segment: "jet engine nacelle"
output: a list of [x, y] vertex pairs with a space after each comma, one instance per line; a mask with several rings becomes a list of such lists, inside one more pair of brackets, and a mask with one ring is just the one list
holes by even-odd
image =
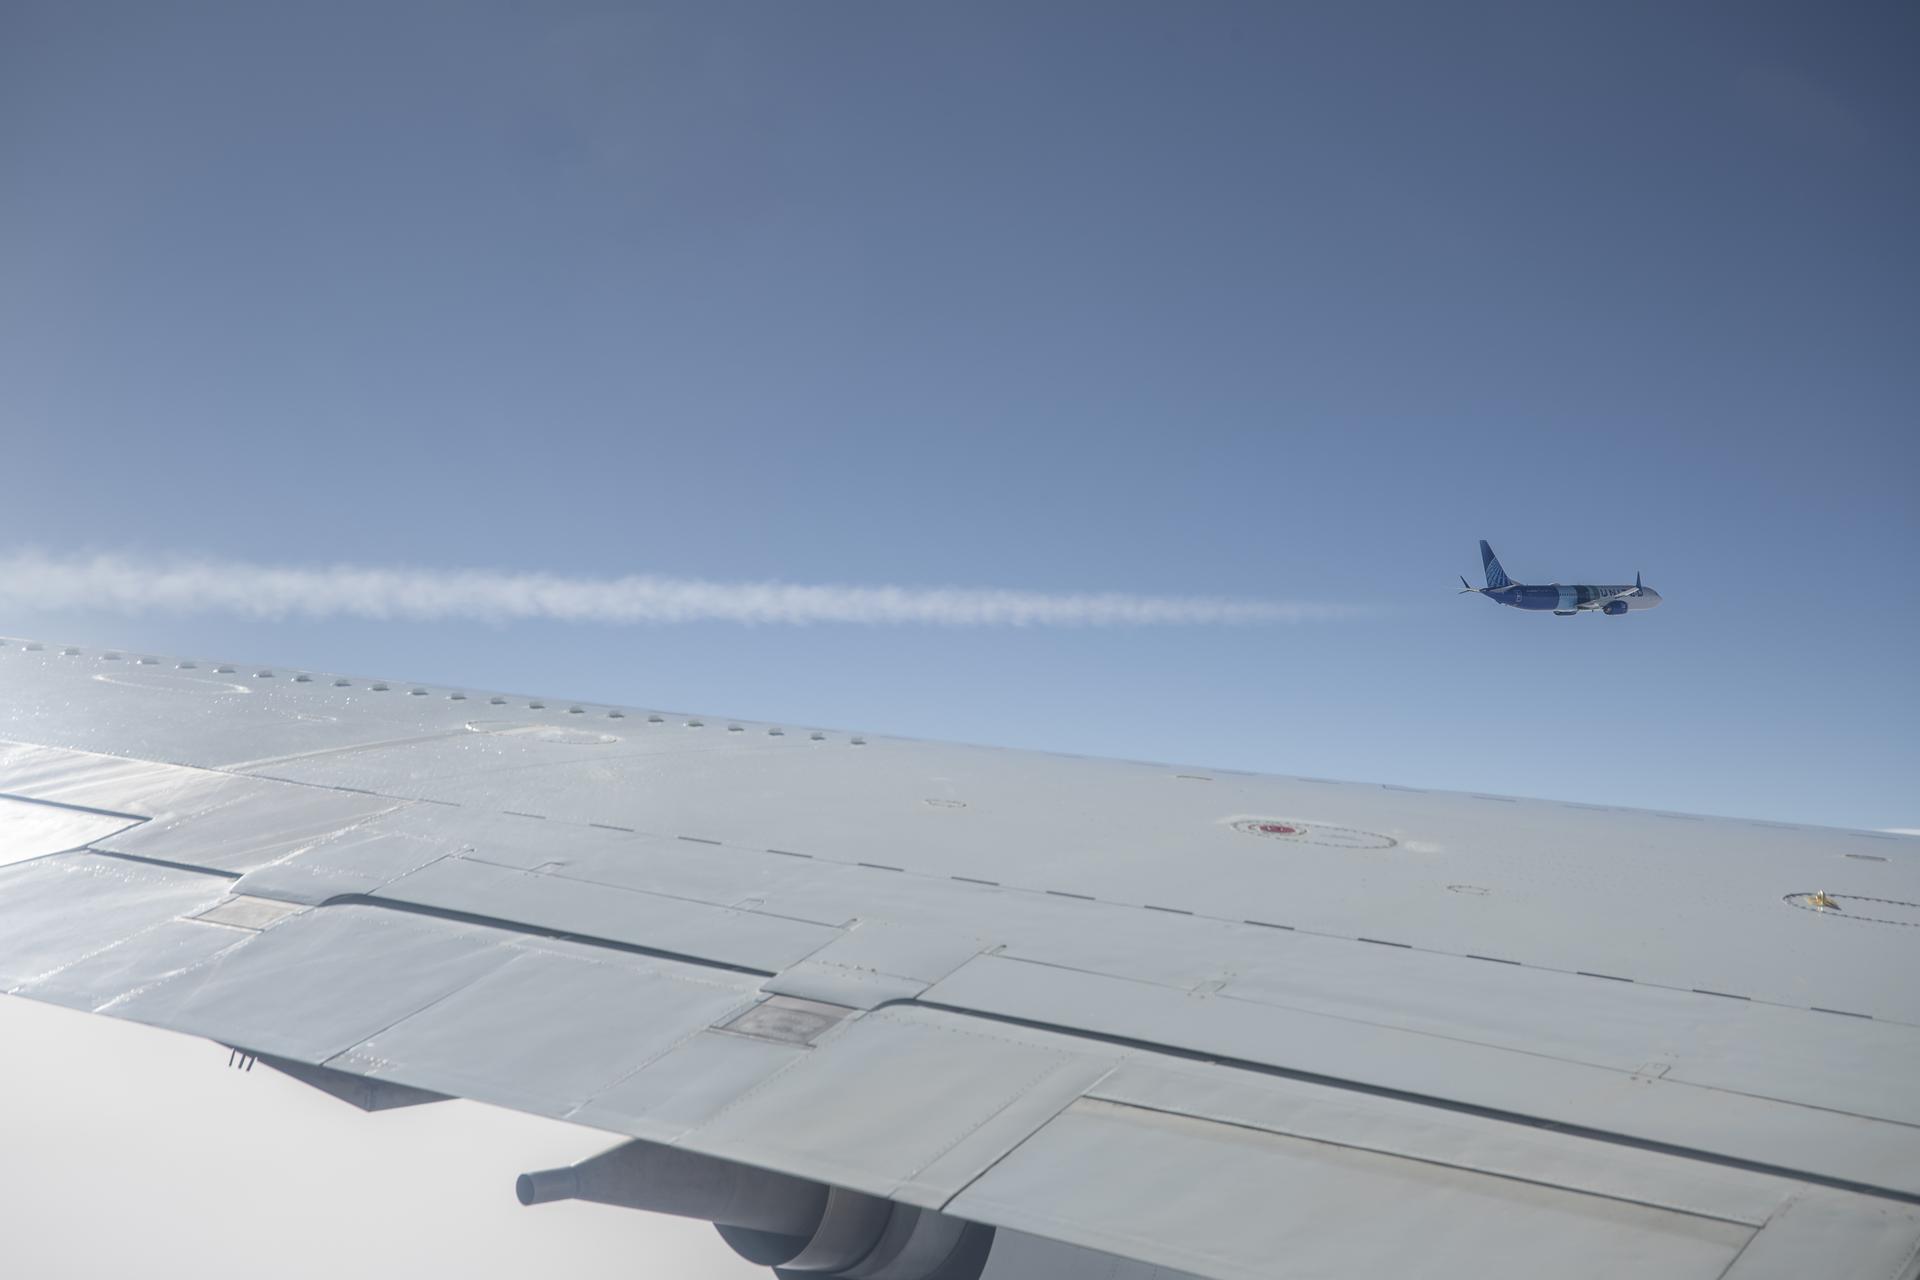
[[994, 1228], [864, 1194], [655, 1143], [634, 1140], [572, 1166], [521, 1175], [515, 1190], [522, 1204], [578, 1199], [712, 1221], [727, 1244], [748, 1261], [774, 1268], [777, 1275], [795, 1280], [979, 1280], [993, 1244]]
[[1629, 605], [1623, 600], [1613, 600], [1604, 605], [1602, 611], [1606, 614], [1612, 616], [1623, 615], [1629, 611]]

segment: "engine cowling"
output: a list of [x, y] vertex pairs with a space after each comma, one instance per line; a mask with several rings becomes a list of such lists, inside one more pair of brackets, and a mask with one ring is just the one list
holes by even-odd
[[844, 1277], [848, 1280], [979, 1280], [993, 1244], [994, 1228], [872, 1196], [655, 1143], [635, 1140], [569, 1167], [523, 1174], [515, 1188], [522, 1205], [576, 1199], [711, 1220], [727, 1244], [746, 1260], [774, 1268], [776, 1275], [796, 1280]]
[[1629, 611], [1629, 605], [1623, 600], [1613, 600], [1604, 605], [1602, 611], [1606, 614], [1612, 616], [1623, 615]]

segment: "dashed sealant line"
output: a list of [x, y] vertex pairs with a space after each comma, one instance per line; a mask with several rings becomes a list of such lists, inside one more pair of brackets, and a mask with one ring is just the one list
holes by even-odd
[[[1106, 901], [1093, 895], [1054, 889], [1040, 891], [1048, 896], [1091, 902], [1123, 909], [1146, 909], [1168, 914], [1178, 914], [1222, 924], [1243, 924], [1256, 927], [1303, 933], [1307, 935], [1343, 941], [1355, 941], [1432, 954], [1507, 964], [1543, 972], [1569, 974], [1730, 999], [1746, 1000], [1752, 1003], [1790, 1009], [1800, 1009], [1870, 1020], [1874, 1015], [1814, 1006], [1800, 1006], [1735, 994], [1661, 983], [1641, 982], [1631, 978], [1588, 971], [1571, 971], [1514, 960], [1467, 953], [1458, 953], [1393, 941], [1298, 929], [1292, 926], [1251, 919], [1236, 921], [1186, 909], [1161, 906], [1156, 904], [1132, 904]], [[779, 849], [754, 850], [740, 849], [739, 852], [761, 852], [804, 858], [936, 879], [930, 873], [912, 872], [900, 867], [856, 861], [852, 862]], [[298, 782], [292, 779], [272, 779], [299, 785], [320, 785], [324, 789], [375, 796], [401, 803], [419, 802], [465, 807], [456, 802], [420, 797], [391, 796], [376, 790], [336, 784], [331, 786]], [[972, 877], [948, 876], [947, 879], [979, 884], [1015, 892], [1036, 892], [1030, 889]], [[560, 820], [563, 825], [579, 825], [637, 835], [646, 835], [636, 829], [614, 824], [590, 822], [576, 824]], [[703, 837], [680, 835], [677, 839], [687, 842], [733, 848], [722, 841]], [[144, 859], [126, 855], [110, 855], [124, 857], [132, 861], [148, 861], [160, 865], [171, 865], [183, 870], [206, 871], [211, 869], [182, 864], [167, 864], [154, 859]], [[1469, 792], [1468, 798], [1516, 804], [1516, 798]], [[1700, 821], [1699, 815], [1655, 811], [1652, 816], [1681, 820]], [[370, 681], [364, 686], [371, 691], [390, 691], [393, 686], [387, 681]], [[503, 814], [544, 820], [547, 815], [500, 809]], [[1772, 826], [1792, 830], [1803, 829], [1793, 825], [1748, 819], [1753, 825]], [[1376, 784], [1383, 789], [1422, 792], [1426, 789], [1406, 787], [1396, 784]], [[1177, 778], [1207, 782], [1215, 780], [1212, 776], [1175, 774]], [[528, 700], [525, 704], [531, 710], [546, 710], [548, 705], [544, 701]], [[1334, 782], [1326, 779], [1296, 777], [1288, 780], [1296, 782]], [[211, 771], [233, 773], [237, 776], [266, 777], [271, 775], [241, 774], [232, 769], [217, 769]], [[334, 687], [351, 687], [351, 681], [341, 677], [333, 680]], [[647, 713], [647, 721], [656, 725], [664, 719], [658, 713]], [[1851, 833], [1867, 838], [1893, 839], [1878, 833]], [[232, 672], [232, 664], [220, 664], [214, 668], [218, 672]], [[62, 651], [64, 656], [78, 656], [83, 650], [69, 648]], [[492, 696], [489, 700], [494, 705], [504, 705], [505, 699], [500, 696]], [[410, 686], [409, 693], [430, 692], [426, 687]], [[1571, 802], [1560, 802], [1570, 807], [1599, 808], [1604, 806], [1586, 806]], [[704, 727], [701, 721], [688, 719], [689, 727]], [[184, 668], [199, 665], [182, 659], [180, 665]], [[809, 735], [814, 741], [825, 736], [817, 731]], [[576, 707], [568, 706], [568, 714], [575, 713]]]
[[[1106, 901], [1091, 895], [1062, 890], [1050, 889], [1042, 892], [1047, 896], [1090, 902], [1113, 907], [1149, 910], [1172, 915], [1182, 915], [1221, 924], [1242, 924], [1254, 927], [1299, 933], [1341, 941], [1352, 941], [1425, 953], [1503, 964], [1542, 972], [1566, 974], [1703, 995], [1789, 1009], [1798, 1009], [1866, 1020], [1876, 1020], [1872, 1014], [1813, 1006], [1790, 1005], [1739, 994], [1659, 983], [1641, 982], [1633, 978], [1590, 971], [1556, 969], [1548, 966], [1532, 965], [1522, 961], [1470, 953], [1455, 953], [1389, 940], [1329, 933], [1313, 930], [1301, 930], [1294, 926], [1253, 919], [1236, 921], [1183, 909], [1150, 904], [1131, 904]], [[773, 849], [756, 850], [735, 849], [739, 852], [758, 852], [823, 861], [926, 878], [936, 878], [926, 873], [910, 871], [902, 867], [859, 861], [849, 863], [836, 859], [821, 859], [814, 855], [789, 850]], [[1035, 891], [980, 878], [951, 875], [945, 879], [1022, 892]], [[628, 834], [642, 834], [631, 828], [610, 824], [590, 822], [582, 824], [565, 823], [562, 819], [563, 825], [579, 825]], [[210, 871], [210, 869], [124, 855], [108, 855], [193, 871]], [[675, 838], [681, 841], [732, 849], [725, 842], [705, 837], [680, 835]], [[385, 796], [379, 792], [337, 786], [326, 789], [345, 790], [399, 800], [403, 798]], [[502, 809], [502, 813], [542, 820], [547, 816]], [[444, 804], [453, 803], [444, 801], [426, 801]]]
[[[1561, 969], [1507, 958], [1440, 950], [1397, 941], [1337, 934], [1255, 919], [1233, 920], [1187, 909], [1148, 904], [1131, 904], [1104, 900], [1093, 895], [1058, 889], [1034, 890], [975, 877], [948, 875], [945, 879], [1024, 893], [1039, 892], [1047, 896], [1126, 909], [1147, 910], [1228, 925], [1239, 924], [1343, 941], [1358, 942], [1434, 955], [1477, 960], [1533, 970], [1716, 997], [1787, 1009], [1810, 1008], [1750, 996], [1640, 980], [1625, 976], [1586, 971]], [[829, 858], [782, 849], [746, 849], [708, 838], [680, 835], [679, 840], [733, 849], [738, 852], [778, 854], [929, 879], [943, 878], [931, 873], [915, 871], [893, 865]], [[1810, 1010], [1874, 1021], [1875, 1015], [1814, 1007]], [[610, 824], [586, 824], [605, 828]]]
[[[1102, 900], [1093, 895], [1055, 889], [1039, 891], [1046, 896], [1093, 903], [1123, 909], [1140, 909], [1230, 925], [1237, 924], [1296, 933], [1340, 941], [1351, 941], [1429, 954], [1484, 961], [1550, 973], [1555, 973], [1745, 1001], [1756, 1004], [1789, 1009], [1801, 1009], [1874, 1021], [1874, 1015], [1849, 1011], [1793, 1005], [1736, 994], [1659, 983], [1643, 982], [1632, 978], [1589, 971], [1558, 969], [1511, 959], [1468, 953], [1456, 953], [1397, 941], [1298, 929], [1294, 926], [1253, 919], [1233, 920], [1184, 909], [1148, 904], [1129, 904]], [[740, 848], [715, 839], [678, 834], [679, 841], [732, 849], [737, 852], [775, 854], [932, 879], [940, 877], [886, 864], [825, 858], [789, 850]], [[945, 878], [1016, 892], [1031, 893], [1036, 891], [977, 878], [950, 875]], [[563, 821], [563, 825], [579, 825], [643, 835], [635, 830], [602, 823], [570, 824]], [[542, 819], [546, 816], [502, 810], [501, 812]]]

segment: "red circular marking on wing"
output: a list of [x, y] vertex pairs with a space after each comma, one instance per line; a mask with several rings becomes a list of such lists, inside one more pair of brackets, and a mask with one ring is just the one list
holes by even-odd
[[1298, 834], [1298, 829], [1288, 825], [1273, 823], [1264, 823], [1258, 825], [1257, 829], [1263, 834], [1288, 835]]

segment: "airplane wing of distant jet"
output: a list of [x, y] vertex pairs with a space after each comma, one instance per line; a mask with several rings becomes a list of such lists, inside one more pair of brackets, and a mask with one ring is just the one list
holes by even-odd
[[576, 1197], [713, 1219], [732, 1248], [787, 1275], [962, 1280], [982, 1275], [1568, 1277], [1913, 1277], [1920, 1226], [1920, 843], [1878, 834], [937, 744], [797, 726], [232, 664], [13, 643], [0, 650], [0, 870], [0, 991], [207, 1038], [371, 1110], [461, 1096], [605, 1131], [607, 1155], [520, 1179], [524, 1202]]

